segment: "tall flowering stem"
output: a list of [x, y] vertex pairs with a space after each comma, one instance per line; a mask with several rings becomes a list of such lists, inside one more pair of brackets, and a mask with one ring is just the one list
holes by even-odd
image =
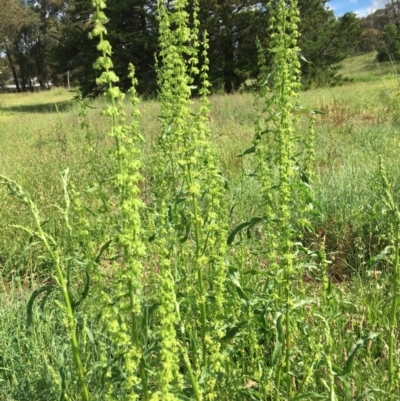
[[[292, 384], [292, 379], [290, 371], [291, 343], [291, 312], [292, 308], [291, 285], [295, 272], [293, 250], [294, 245], [292, 224], [293, 182], [296, 176], [295, 153], [294, 122], [293, 118], [296, 100], [300, 89], [300, 64], [298, 59], [299, 49], [297, 45], [299, 14], [297, 0], [290, 1], [279, 0], [270, 2], [266, 5], [270, 15], [268, 28], [270, 36], [269, 51], [272, 55], [273, 69], [271, 74], [267, 75], [265, 67], [265, 57], [259, 44], [260, 76], [260, 88], [257, 103], [264, 98], [267, 115], [263, 123], [259, 114], [256, 123], [256, 136], [254, 144], [260, 167], [259, 173], [262, 193], [264, 195], [266, 219], [266, 229], [269, 263], [278, 276], [279, 288], [279, 297], [285, 305], [285, 360], [278, 362], [275, 383], [275, 400], [279, 400], [282, 370], [285, 374], [287, 399], [291, 398]], [[272, 187], [277, 187], [278, 191], [274, 195]], [[272, 96], [270, 96], [268, 87], [272, 89]], [[279, 232], [279, 236], [274, 235], [274, 231]]]
[[[140, 196], [139, 182], [142, 178], [140, 171], [141, 166], [139, 144], [143, 141], [138, 128], [138, 119], [140, 115], [137, 106], [139, 101], [135, 89], [137, 83], [133, 66], [129, 65], [129, 76], [132, 82], [130, 93], [131, 102], [133, 107], [131, 124], [126, 123], [122, 102], [125, 96], [116, 85], [119, 79], [113, 70], [113, 64], [111, 58], [111, 45], [104, 37], [107, 32], [105, 25], [107, 18], [103, 10], [106, 6], [105, 1], [101, 0], [93, 0], [94, 12], [92, 18], [95, 26], [90, 37], [99, 37], [99, 43], [96, 48], [102, 53], [94, 64], [94, 68], [102, 71], [95, 83], [106, 87], [105, 96], [109, 101], [109, 105], [103, 110], [103, 114], [112, 120], [110, 136], [114, 138], [115, 144], [115, 155], [117, 162], [117, 170], [115, 182], [119, 195], [119, 204], [120, 216], [116, 222], [119, 234], [115, 238], [116, 244], [122, 251], [121, 265], [116, 266], [111, 289], [106, 280], [102, 293], [102, 301], [104, 305], [102, 317], [108, 334], [115, 348], [115, 358], [121, 358], [126, 378], [123, 382], [123, 390], [127, 399], [133, 400], [138, 398], [134, 389], [137, 384], [139, 375], [143, 393], [141, 399], [146, 400], [150, 398], [139, 325], [141, 318], [142, 287], [140, 282], [142, 271], [141, 259], [145, 253], [145, 246], [141, 239], [141, 229], [140, 210], [143, 206]], [[112, 384], [108, 383], [107, 399], [113, 399], [113, 391]]]
[[[160, 136], [157, 157], [168, 164], [158, 162], [157, 180], [158, 218], [159, 232], [157, 242], [163, 251], [161, 277], [172, 279], [171, 269], [173, 262], [178, 268], [179, 274], [175, 276], [175, 286], [188, 302], [188, 310], [168, 319], [179, 319], [181, 327], [186, 326], [185, 335], [195, 339], [199, 330], [201, 355], [191, 355], [193, 366], [217, 372], [221, 369], [220, 339], [223, 327], [221, 320], [227, 264], [225, 260], [227, 228], [225, 217], [223, 197], [224, 189], [217, 156], [212, 146], [209, 123], [208, 80], [207, 35], [200, 41], [198, 14], [199, 6], [197, 0], [193, 4], [193, 13], [190, 17], [187, 11], [188, 0], [176, 0], [170, 13], [166, 8], [164, 2], [158, 1], [159, 12], [160, 52], [158, 63], [158, 79], [161, 110], [162, 135]], [[214, 399], [215, 375], [211, 374], [203, 389], [206, 399]], [[200, 96], [197, 103], [190, 99], [195, 89]], [[188, 375], [194, 380], [198, 380], [199, 370]], [[207, 303], [211, 295], [215, 301], [212, 305]], [[165, 294], [162, 301], [173, 300]], [[194, 85], [196, 81], [200, 82], [199, 88]], [[184, 356], [185, 364], [189, 360]], [[185, 343], [188, 338], [181, 338]], [[192, 382], [194, 390], [197, 385]]]

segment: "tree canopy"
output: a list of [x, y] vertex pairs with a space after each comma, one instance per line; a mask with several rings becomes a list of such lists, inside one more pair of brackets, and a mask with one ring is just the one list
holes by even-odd
[[[51, 82], [56, 85], [67, 85], [70, 81], [73, 86], [79, 86], [86, 95], [102, 90], [95, 85], [95, 73], [92, 66], [98, 55], [95, 45], [89, 38], [91, 26], [91, 0], [0, 0], [0, 50], [5, 56], [8, 67], [19, 90], [30, 90], [33, 78], [37, 79], [43, 89]], [[210, 78], [213, 90], [236, 91], [258, 75], [256, 41], [257, 37], [265, 48], [269, 47], [269, 35], [266, 30], [269, 14], [267, 6], [258, 0], [200, 0], [200, 31], [209, 33]], [[362, 31], [360, 21], [351, 13], [338, 18], [327, 7], [327, 0], [299, 0], [300, 14], [300, 40], [303, 80], [304, 87], [332, 84], [338, 81], [337, 66], [354, 48], [354, 40]], [[120, 84], [124, 89], [130, 84], [126, 78], [128, 63], [134, 63], [141, 93], [152, 93], [156, 92], [155, 58], [158, 48], [157, 0], [113, 0], [108, 3], [107, 22], [108, 39], [112, 44], [114, 69], [121, 79]], [[173, 8], [173, 1], [166, 0], [168, 8]]]

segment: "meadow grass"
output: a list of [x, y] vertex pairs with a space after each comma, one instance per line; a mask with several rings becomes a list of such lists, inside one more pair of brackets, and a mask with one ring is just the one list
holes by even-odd
[[[312, 209], [307, 212], [309, 222], [292, 234], [287, 232], [295, 252], [296, 272], [281, 278], [278, 264], [266, 252], [268, 225], [254, 225], [253, 229], [238, 231], [228, 249], [224, 307], [227, 318], [221, 317], [221, 305], [215, 309], [218, 285], [203, 267], [204, 277], [199, 277], [198, 249], [207, 249], [215, 259], [218, 255], [207, 241], [219, 232], [198, 221], [210, 205], [193, 191], [193, 177], [206, 177], [188, 154], [177, 145], [179, 172], [164, 182], [163, 158], [155, 159], [160, 133], [169, 134], [158, 115], [167, 115], [172, 103], [148, 100], [140, 102], [139, 132], [145, 140], [140, 144], [141, 178], [138, 183], [144, 208], [139, 210], [147, 254], [141, 257], [143, 270], [131, 297], [132, 305], [120, 307], [121, 321], [126, 318], [123, 312], [135, 308], [138, 335], [130, 343], [139, 376], [132, 386], [144, 401], [157, 385], [164, 386], [160, 396], [154, 389], [155, 399], [195, 399], [240, 400], [304, 399], [377, 400], [398, 399], [398, 355], [395, 326], [398, 313], [393, 303], [398, 278], [391, 274], [390, 250], [397, 227], [391, 213], [397, 212], [400, 144], [398, 126], [400, 111], [397, 102], [398, 82], [387, 64], [376, 70], [373, 53], [344, 60], [341, 72], [355, 80], [341, 87], [316, 89], [299, 94], [301, 106], [324, 112], [317, 114]], [[59, 249], [75, 253], [66, 272], [72, 299], [82, 292], [87, 278], [82, 267], [91, 251], [87, 236], [87, 222], [95, 242], [107, 244], [107, 231], [118, 219], [119, 186], [96, 190], [100, 179], [112, 176], [115, 161], [113, 121], [98, 112], [107, 104], [104, 100], [91, 101], [82, 116], [82, 105], [66, 90], [59, 89], [35, 94], [0, 94], [0, 172], [19, 182], [39, 208], [47, 235], [57, 239]], [[53, 290], [39, 294], [32, 310], [34, 325], [27, 325], [27, 305], [30, 293], [43, 285], [56, 287], [52, 259], [34, 237], [12, 225], [31, 226], [36, 222], [26, 204], [22, 207], [4, 191], [0, 192], [1, 241], [0, 246], [0, 400], [21, 400], [78, 399], [80, 386], [74, 374], [74, 356], [69, 349], [65, 323], [61, 293]], [[93, 274], [93, 294], [73, 308], [76, 339], [88, 388], [93, 399], [131, 395], [124, 372], [131, 370], [118, 332], [103, 328], [100, 311], [104, 296], [116, 295], [105, 308], [114, 308], [123, 296], [118, 285], [125, 279], [114, 266], [125, 269], [131, 261], [118, 254], [125, 245], [117, 242], [104, 250], [105, 257], [99, 265], [100, 275]], [[209, 137], [202, 138], [214, 145], [228, 189], [220, 200], [227, 210], [219, 216], [231, 229], [265, 212], [263, 184], [254, 174], [255, 165], [249, 157], [237, 157], [254, 144], [255, 117], [253, 94], [211, 95]], [[70, 192], [76, 217], [70, 217], [80, 233], [71, 233], [64, 223], [66, 213], [53, 205], [63, 205], [66, 200], [60, 173], [68, 167], [75, 187]], [[155, 182], [170, 190], [178, 200], [169, 211], [155, 201]], [[294, 147], [308, 135], [309, 119], [301, 114], [295, 122]], [[163, 213], [170, 216], [167, 240], [156, 236]], [[202, 121], [183, 110], [179, 116], [194, 125]], [[388, 181], [382, 183], [378, 157], [383, 158]], [[95, 295], [111, 282], [115, 284], [115, 293]], [[186, 216], [192, 216], [196, 235], [190, 235]], [[183, 357], [160, 350], [167, 343]], [[122, 104], [128, 115], [134, 108], [128, 99]], [[101, 206], [105, 198], [112, 207], [104, 212]], [[174, 332], [159, 332], [160, 322]], [[297, 214], [291, 215], [291, 224], [297, 228]], [[158, 199], [169, 199], [167, 190]], [[284, 345], [283, 333], [292, 346]], [[174, 231], [180, 234], [179, 240], [173, 239]], [[139, 303], [133, 298], [144, 293]], [[191, 109], [199, 110], [197, 100]]]

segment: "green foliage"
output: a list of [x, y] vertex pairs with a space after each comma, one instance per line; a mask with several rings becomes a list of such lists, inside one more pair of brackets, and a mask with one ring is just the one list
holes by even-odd
[[[398, 278], [399, 213], [385, 171], [381, 168], [381, 185], [370, 179], [377, 154], [384, 150], [398, 160], [397, 127], [390, 126], [377, 137], [375, 125], [367, 132], [353, 126], [365, 118], [365, 109], [349, 110], [338, 107], [342, 92], [334, 94], [336, 102], [326, 102], [327, 91], [318, 91], [322, 113], [300, 106], [299, 10], [297, 2], [280, 0], [269, 2], [268, 52], [259, 39], [255, 107], [244, 105], [251, 97], [214, 97], [214, 111], [209, 102], [209, 35], [200, 33], [199, 3], [177, 0], [170, 6], [158, 0], [159, 48], [157, 59], [158, 102], [139, 102], [133, 65], [127, 70], [131, 86], [128, 97], [122, 92], [112, 58], [112, 45], [107, 36], [108, 17], [103, 0], [92, 1], [91, 37], [97, 40], [96, 85], [103, 87], [104, 98], [91, 103], [87, 110], [81, 97], [80, 126], [68, 136], [60, 107], [56, 115], [57, 155], [72, 153], [62, 163], [81, 157], [86, 161], [72, 180], [67, 169], [61, 176], [62, 192], [46, 195], [26, 178], [37, 202], [14, 180], [1, 175], [1, 183], [24, 207], [17, 210], [2, 191], [3, 212], [24, 219], [22, 241], [26, 246], [19, 259], [25, 260], [32, 250], [47, 263], [48, 278], [29, 298], [16, 296], [15, 288], [25, 292], [17, 274], [2, 284], [0, 316], [0, 395], [19, 400], [75, 399], [112, 400], [241, 400], [361, 399], [398, 399], [396, 333]], [[347, 213], [360, 231], [359, 245], [345, 251], [358, 253], [359, 271], [350, 278], [336, 272], [342, 283], [333, 280], [336, 254], [329, 237], [342, 222], [347, 223]], [[388, 242], [369, 248], [369, 254], [362, 249], [373, 226]], [[73, 147], [74, 133], [87, 149], [82, 157]], [[381, 274], [379, 268], [389, 266], [390, 249], [394, 249], [392, 261], [393, 275]], [[365, 95], [366, 86], [345, 88], [360, 102], [359, 89]], [[250, 125], [254, 118], [254, 139], [250, 141], [250, 129], [237, 134], [240, 126]], [[25, 275], [36, 285], [33, 269]], [[372, 117], [376, 126], [381, 120], [378, 113]], [[382, 311], [390, 311], [383, 323]], [[378, 217], [384, 204], [384, 218]]]
[[400, 60], [400, 36], [396, 26], [393, 24], [389, 24], [384, 27], [382, 35], [383, 44], [378, 50], [377, 56], [377, 60], [380, 62], [398, 60]]
[[[142, 93], [154, 93], [155, 89], [154, 55], [157, 49], [156, 17], [148, 1], [144, 0], [117, 0], [108, 4], [107, 21], [107, 36], [113, 49], [113, 64], [116, 74], [120, 77], [119, 86], [125, 90], [129, 89], [132, 84], [126, 74], [126, 70], [130, 62], [134, 64], [138, 81], [138, 90]], [[96, 76], [92, 67], [97, 57], [93, 44], [88, 36], [92, 28], [89, 20], [92, 10], [91, 0], [75, 0], [65, 12], [65, 24], [61, 27], [57, 44], [51, 51], [56, 73], [65, 75], [69, 71], [72, 84], [80, 87], [84, 95], [93, 94], [98, 95], [104, 89], [102, 85], [95, 85]]]
[[302, 65], [302, 82], [305, 89], [330, 85], [334, 86], [341, 83], [345, 82], [346, 78], [336, 74], [339, 68], [339, 63], [351, 54], [361, 33], [361, 28], [355, 14], [348, 13], [338, 18], [334, 16], [333, 12], [324, 8], [320, 5], [315, 5], [314, 18], [304, 18], [300, 26], [300, 35], [299, 45], [306, 60]]

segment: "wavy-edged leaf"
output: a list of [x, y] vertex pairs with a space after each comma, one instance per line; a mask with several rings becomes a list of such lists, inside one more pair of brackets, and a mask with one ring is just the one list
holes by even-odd
[[307, 60], [303, 54], [299, 52], [298, 54], [297, 52], [298, 57], [303, 61], [306, 63], [310, 64], [314, 64], [313, 63]]
[[232, 244], [237, 234], [240, 233], [243, 229], [247, 228], [247, 236], [250, 237], [250, 233], [249, 230], [255, 226], [258, 223], [262, 221], [266, 221], [266, 217], [254, 217], [249, 221], [241, 223], [232, 230], [227, 239], [227, 244], [230, 245]]
[[84, 329], [89, 340], [93, 345], [95, 344], [93, 335], [90, 329], [85, 325]]
[[248, 154], [250, 154], [255, 153], [256, 149], [256, 146], [254, 145], [244, 151], [242, 154], [237, 155], [237, 157], [242, 157]]
[[42, 293], [45, 292], [50, 292], [58, 289], [56, 286], [48, 285], [40, 288], [34, 291], [31, 296], [28, 302], [27, 307], [27, 326], [30, 327], [32, 323], [32, 311], [35, 299]]
[[232, 230], [227, 239], [227, 244], [230, 245], [232, 244], [237, 234], [240, 232], [250, 224], [250, 222], [245, 222], [240, 224]]
[[60, 401], [64, 401], [66, 397], [67, 386], [67, 382], [65, 373], [65, 369], [64, 365], [66, 357], [66, 350], [68, 349], [68, 345], [64, 344], [62, 350], [59, 355], [59, 363], [58, 370], [59, 376], [60, 392], [59, 399]]
[[231, 281], [235, 286], [238, 294], [242, 302], [247, 305], [250, 299], [243, 289], [240, 283], [239, 278], [240, 274], [239, 271], [232, 268], [230, 268], [230, 272], [229, 277]]
[[74, 309], [80, 305], [83, 300], [87, 297], [89, 291], [90, 285], [90, 275], [87, 267], [86, 266], [85, 275], [85, 285], [83, 291], [81, 292], [79, 300], [73, 302], [72, 307]]
[[191, 222], [190, 220], [186, 223], [185, 227], [185, 231], [184, 235], [180, 238], [179, 239], [180, 243], [185, 243], [188, 239], [190, 234], [191, 228]]
[[95, 259], [95, 263], [97, 264], [101, 262], [100, 261], [102, 255], [109, 247], [112, 242], [112, 240], [109, 240], [105, 242], [100, 248]]
[[21, 253], [21, 254], [16, 263], [16, 268], [18, 271], [21, 265], [22, 265], [29, 250], [39, 244], [41, 243], [39, 242], [32, 242], [27, 246], [25, 247]]

